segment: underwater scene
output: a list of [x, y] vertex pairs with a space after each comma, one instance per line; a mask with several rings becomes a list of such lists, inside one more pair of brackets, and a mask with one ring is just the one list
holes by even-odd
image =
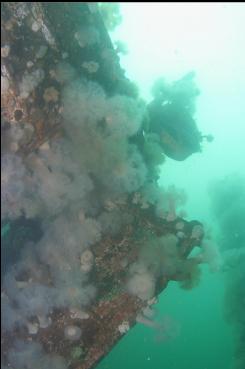
[[245, 3], [179, 3], [13, 2], [2, 2], [1, 7], [1, 315], [1, 366], [5, 369], [245, 369], [245, 66]]

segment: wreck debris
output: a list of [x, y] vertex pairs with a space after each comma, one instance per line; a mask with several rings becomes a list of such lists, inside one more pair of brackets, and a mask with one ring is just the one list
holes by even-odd
[[[13, 329], [9, 329], [3, 332], [2, 342], [3, 362], [7, 364], [16, 338], [25, 343], [32, 342], [34, 351], [44, 350], [48, 361], [49, 355], [59, 355], [62, 365], [64, 361], [73, 369], [90, 369], [110, 351], [116, 343], [136, 322], [136, 318], [141, 311], [156, 303], [158, 294], [164, 290], [170, 280], [189, 282], [198, 274], [197, 269], [198, 260], [186, 261], [197, 241], [201, 242], [204, 235], [203, 231], [199, 232], [201, 225], [196, 221], [188, 222], [177, 215], [172, 201], [168, 212], [160, 218], [156, 212], [156, 206], [145, 199], [136, 191], [118, 199], [110, 198], [108, 193], [101, 200], [105, 211], [113, 215], [114, 210], [125, 215], [126, 220], [112, 231], [104, 234], [97, 221], [89, 218], [79, 209], [79, 229], [83, 227], [93, 240], [92, 245], [82, 245], [73, 261], [86, 282], [89, 277], [97, 292], [93, 288], [86, 290], [91, 305], [85, 307], [77, 306], [76, 299], [80, 289], [75, 286], [65, 286], [64, 291], [75, 304], [67, 307], [64, 302], [43, 312], [38, 309], [40, 303], [37, 296], [37, 314], [32, 315], [32, 320], [22, 322]], [[29, 184], [34, 182], [32, 174], [36, 165], [40, 170], [40, 178], [45, 177], [50, 179], [48, 188], [57, 193], [57, 184], [69, 185], [74, 175], [73, 171], [66, 176], [61, 173], [57, 182], [50, 180], [55, 177], [50, 166], [45, 164], [49, 157], [54, 139], [64, 137], [63, 123], [64, 117], [63, 90], [71, 80], [80, 75], [91, 83], [98, 82], [110, 98], [117, 94], [132, 98], [137, 95], [134, 86], [126, 77], [98, 11], [90, 4], [60, 3], [58, 7], [53, 3], [4, 3], [2, 12], [3, 42], [1, 53], [3, 59], [2, 74], [2, 114], [5, 137], [9, 137], [13, 132], [17, 141], [6, 140], [5, 145], [10, 141], [10, 155], [18, 155], [17, 165], [21, 170], [23, 160], [27, 160], [30, 165], [27, 172], [23, 169], [23, 175]], [[24, 290], [30, 285], [35, 287], [40, 284], [43, 291], [56, 292], [52, 288], [54, 283], [51, 266], [56, 266], [60, 277], [63, 273], [72, 271], [72, 266], [58, 254], [49, 253], [49, 243], [46, 244], [47, 259], [53, 257], [53, 263], [44, 266], [43, 260], [36, 266], [29, 253], [33, 276], [29, 277], [28, 272], [17, 275], [16, 284]], [[161, 254], [163, 263], [168, 259], [174, 259], [174, 269], [168, 274], [164, 274], [159, 263], [160, 272], [152, 277], [153, 271], [149, 272], [139, 266], [143, 244], [147, 245], [150, 236], [155, 240], [156, 252], [160, 249], [162, 238], [172, 237], [174, 256], [171, 251]], [[86, 184], [89, 189], [88, 196], [93, 197], [93, 182], [86, 176]], [[99, 129], [103, 132], [111, 121], [107, 120], [99, 122]], [[122, 176], [127, 167], [118, 165], [116, 173]], [[30, 212], [25, 214], [31, 218], [36, 209], [28, 203]], [[151, 278], [146, 289], [142, 288], [142, 282]], [[74, 244], [73, 231], [66, 240]], [[30, 240], [37, 245], [42, 236]], [[7, 309], [12, 308], [11, 303], [5, 298]], [[59, 200], [65, 197], [65, 191], [61, 191]], [[9, 235], [8, 245], [15, 243]], [[59, 234], [65, 230], [58, 224]], [[33, 188], [37, 189], [40, 181], [36, 181]], [[56, 243], [60, 242], [60, 236], [56, 234]], [[146, 166], [142, 165], [145, 176], [147, 171]], [[34, 156], [39, 149], [41, 157]], [[15, 236], [16, 230], [12, 230], [10, 234]], [[102, 148], [99, 140], [97, 149]], [[92, 210], [96, 213], [96, 203]], [[136, 275], [130, 275], [137, 269]], [[22, 319], [16, 316], [16, 322]], [[82, 20], [86, 26], [81, 27]], [[23, 225], [22, 231], [28, 228]], [[137, 161], [136, 154], [133, 163]], [[62, 245], [65, 251], [67, 245]], [[71, 168], [74, 163], [69, 162]], [[21, 216], [21, 209], [17, 216]], [[154, 265], [147, 266], [154, 269]]]

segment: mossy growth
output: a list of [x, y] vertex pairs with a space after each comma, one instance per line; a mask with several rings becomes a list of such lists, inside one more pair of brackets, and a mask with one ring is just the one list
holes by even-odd
[[145, 131], [142, 135], [141, 142], [139, 143], [140, 151], [142, 155], [146, 165], [148, 169], [148, 175], [151, 180], [155, 180], [156, 182], [159, 178], [160, 174], [160, 167], [165, 161], [165, 156], [162, 148], [160, 144], [160, 138], [155, 134], [146, 134]]
[[108, 31], [113, 31], [122, 21], [122, 17], [120, 13], [120, 7], [119, 3], [101, 2], [98, 3], [99, 7], [99, 10]]
[[76, 346], [72, 349], [71, 354], [71, 359], [74, 360], [80, 360], [82, 359], [84, 355], [84, 351], [82, 347], [78, 346]]
[[152, 166], [161, 165], [165, 160], [165, 156], [164, 156], [162, 147], [160, 145], [159, 141], [159, 137], [155, 134], [148, 134], [146, 135], [145, 136], [145, 140], [143, 148], [143, 154], [145, 159], [148, 164]]

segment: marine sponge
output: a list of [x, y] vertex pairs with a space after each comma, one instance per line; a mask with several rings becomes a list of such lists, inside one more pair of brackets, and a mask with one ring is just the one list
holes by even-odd
[[80, 339], [82, 333], [81, 329], [77, 326], [71, 325], [69, 325], [65, 327], [64, 332], [65, 338], [72, 341], [76, 341]]

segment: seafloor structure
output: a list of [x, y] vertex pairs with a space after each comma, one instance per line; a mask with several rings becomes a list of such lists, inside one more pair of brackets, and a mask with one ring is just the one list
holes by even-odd
[[[2, 363], [5, 368], [65, 368], [88, 369], [94, 367], [135, 323], [141, 315], [148, 320], [146, 309], [155, 303], [158, 294], [164, 290], [170, 280], [179, 281], [183, 288], [192, 288], [197, 282], [200, 274], [198, 264], [209, 260], [205, 250], [197, 257], [189, 257], [194, 246], [201, 246], [204, 233], [202, 226], [198, 221], [187, 221], [175, 212], [183, 197], [176, 189], [161, 189], [157, 183], [158, 166], [164, 159], [163, 148], [155, 129], [149, 130], [151, 139], [147, 149], [143, 127], [147, 114], [147, 107], [138, 96], [135, 86], [126, 78], [95, 3], [14, 3], [2, 3], [2, 38], [1, 53], [2, 61], [1, 90], [2, 110], [2, 279]], [[176, 125], [174, 138], [168, 130], [168, 151], [179, 158], [192, 153], [192, 148], [182, 149], [188, 140], [178, 138]], [[200, 137], [192, 120], [190, 127], [194, 129], [195, 151], [199, 148]], [[178, 139], [181, 141], [181, 151], [178, 157]]]

